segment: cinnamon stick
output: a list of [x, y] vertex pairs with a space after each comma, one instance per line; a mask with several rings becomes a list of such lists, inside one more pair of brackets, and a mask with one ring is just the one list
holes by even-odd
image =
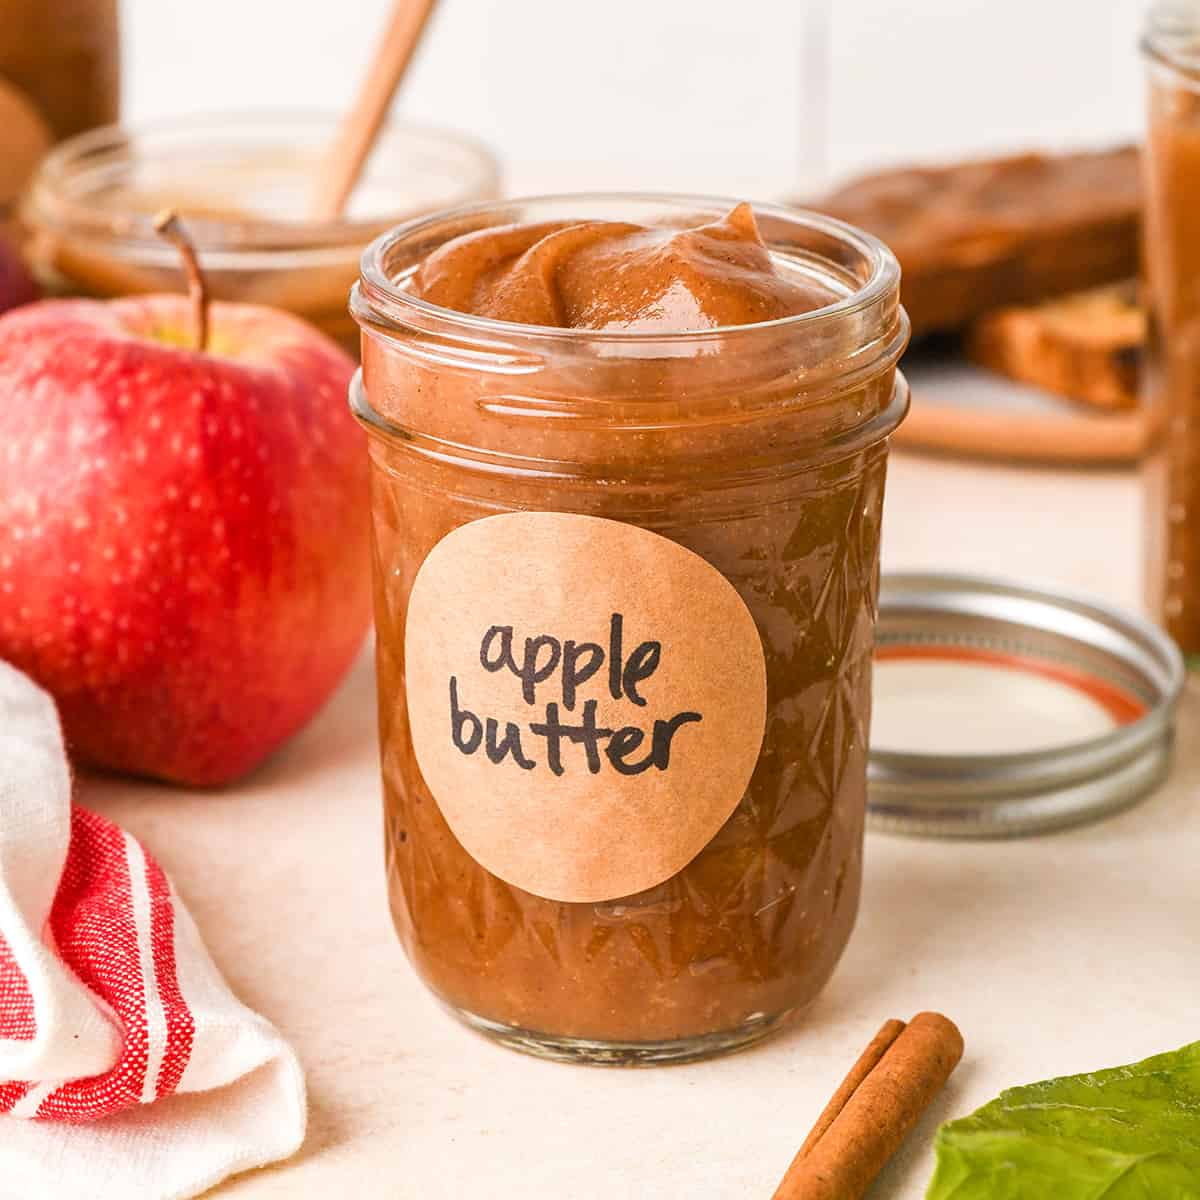
[[881, 1028], [856, 1062], [822, 1112], [796, 1156], [796, 1161], [805, 1156], [815, 1145], [840, 1113], [852, 1095], [905, 1028], [905, 1022], [891, 1018]]
[[857, 1061], [817, 1121], [774, 1194], [774, 1200], [860, 1200], [962, 1057], [963, 1040], [956, 1026], [940, 1013], [922, 1012], [906, 1025], [898, 1021], [888, 1021]]

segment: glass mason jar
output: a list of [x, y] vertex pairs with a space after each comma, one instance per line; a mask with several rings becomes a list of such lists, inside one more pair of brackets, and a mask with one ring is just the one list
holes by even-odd
[[[599, 195], [545, 198], [461, 209], [395, 228], [367, 249], [350, 307], [363, 330], [363, 367], [351, 403], [370, 436], [378, 685], [388, 875], [393, 919], [411, 960], [434, 994], [467, 1023], [509, 1045], [555, 1059], [624, 1063], [679, 1061], [729, 1050], [758, 1039], [807, 1006], [829, 978], [853, 928], [859, 895], [880, 528], [888, 438], [907, 410], [907, 390], [895, 366], [908, 337], [895, 259], [880, 242], [828, 217], [759, 206], [759, 230], [778, 261], [831, 289], [834, 302], [798, 316], [698, 333], [607, 332], [520, 325], [451, 311], [415, 298], [405, 284], [425, 255], [457, 235], [512, 223], [600, 219], [678, 225], [715, 220], [734, 204], [709, 198]], [[579, 628], [608, 667], [589, 682], [604, 705], [608, 759], [572, 743], [549, 773], [527, 735], [560, 715], [549, 664], [579, 662]], [[547, 721], [521, 727], [528, 762], [462, 769], [481, 738], [486, 708], [474, 699], [500, 673]], [[685, 693], [695, 710], [654, 722], [654, 755], [663, 727], [693, 720], [653, 771], [627, 753], [644, 732], [615, 722], [674, 713]], [[643, 785], [659, 807], [639, 825]], [[571, 710], [574, 687], [562, 683], [562, 707]]]
[[383, 131], [343, 219], [314, 223], [305, 216], [316, 176], [337, 131], [336, 119], [300, 114], [190, 118], [134, 130], [112, 125], [68, 140], [47, 156], [31, 187], [23, 215], [33, 237], [27, 253], [43, 282], [53, 291], [103, 297], [179, 289], [178, 253], [153, 231], [154, 216], [166, 206], [178, 209], [198, 250], [213, 297], [217, 299], [282, 307], [304, 318], [356, 349], [359, 333], [346, 311], [346, 296], [357, 275], [363, 245], [400, 220], [453, 205], [492, 198], [498, 194], [499, 170], [489, 150], [459, 134], [411, 125], [392, 125]]
[[16, 86], [31, 100], [57, 140], [117, 121], [120, 85], [120, 47], [118, 29], [118, 0], [4, 0], [0, 25], [0, 78]]
[[118, 120], [120, 54], [117, 0], [3, 0], [0, 8], [0, 229], [18, 241], [23, 235], [16, 215], [21, 197], [50, 146], [61, 139]]
[[1150, 362], [1145, 392], [1151, 438], [1147, 469], [1147, 582], [1151, 608], [1192, 662], [1200, 652], [1200, 4], [1175, 2], [1154, 5], [1142, 44], [1148, 68], [1148, 132], [1144, 161], [1145, 189], [1144, 252], [1151, 313]]

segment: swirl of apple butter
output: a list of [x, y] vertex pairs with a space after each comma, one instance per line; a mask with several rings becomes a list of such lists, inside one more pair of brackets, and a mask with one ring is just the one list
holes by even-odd
[[818, 309], [836, 300], [836, 293], [797, 273], [785, 273], [762, 240], [751, 206], [742, 202], [720, 220], [690, 228], [603, 221], [509, 225], [474, 232], [449, 241], [426, 258], [412, 279], [412, 294], [430, 303], [474, 315], [529, 325], [655, 334], [696, 332], [768, 321]]

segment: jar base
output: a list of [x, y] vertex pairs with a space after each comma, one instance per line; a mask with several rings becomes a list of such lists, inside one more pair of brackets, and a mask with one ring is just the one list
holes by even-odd
[[717, 1057], [743, 1049], [769, 1036], [788, 1022], [797, 1010], [787, 1010], [778, 1014], [757, 1014], [735, 1028], [696, 1036], [657, 1041], [629, 1042], [584, 1039], [546, 1034], [496, 1022], [447, 1004], [447, 1009], [464, 1024], [501, 1045], [545, 1060], [595, 1066], [626, 1067], [646, 1067], [687, 1063]]

